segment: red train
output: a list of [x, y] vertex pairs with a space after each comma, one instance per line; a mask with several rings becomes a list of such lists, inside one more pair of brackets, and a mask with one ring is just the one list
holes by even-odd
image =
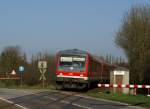
[[72, 50], [64, 50], [57, 53], [56, 60], [56, 84], [58, 89], [65, 88], [74, 88], [79, 89], [88, 88], [90, 87], [92, 83], [97, 83], [101, 81], [105, 81], [109, 79], [109, 73], [112, 66], [100, 60], [94, 56], [85, 51], [83, 51], [75, 49], [70, 49]]

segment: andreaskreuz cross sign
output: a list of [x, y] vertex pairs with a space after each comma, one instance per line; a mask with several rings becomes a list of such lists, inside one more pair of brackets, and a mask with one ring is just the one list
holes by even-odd
[[45, 75], [47, 68], [47, 62], [45, 61], [39, 61], [38, 63], [38, 67], [41, 74], [40, 78], [38, 79], [41, 80], [42, 80], [43, 87], [44, 89], [44, 82], [46, 79]]

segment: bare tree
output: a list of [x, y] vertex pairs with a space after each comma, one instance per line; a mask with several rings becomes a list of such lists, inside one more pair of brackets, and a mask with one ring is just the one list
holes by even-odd
[[119, 30], [116, 35], [116, 44], [123, 49], [128, 59], [128, 60], [130, 67], [131, 74], [131, 78], [134, 78], [133, 82], [138, 82], [139, 80], [140, 84], [144, 79], [145, 72], [150, 68], [150, 66], [147, 66], [146, 68], [147, 62], [146, 62], [149, 58], [150, 60], [150, 54], [149, 56], [150, 50], [150, 5], [144, 5], [140, 6], [133, 6], [124, 16], [121, 28]]
[[11, 46], [4, 48], [4, 50], [2, 52], [0, 56], [0, 60], [1, 72], [5, 72], [4, 73], [6, 72], [11, 73], [12, 70], [18, 70], [19, 65], [24, 65], [26, 62], [26, 58], [25, 54], [21, 53], [21, 50], [19, 46], [14, 46], [16, 47], [12, 46]]
[[[27, 64], [26, 59], [26, 55], [22, 53], [20, 47], [18, 46], [11, 46], [4, 48], [4, 49], [1, 54], [0, 57], [0, 67], [1, 71], [0, 72], [0, 76], [6, 77], [8, 76], [12, 76], [9, 74], [13, 71], [11, 70], [16, 70], [14, 71], [18, 72], [18, 68], [20, 65], [26, 66]], [[11, 85], [13, 85], [18, 82], [11, 80], [6, 80], [2, 82], [5, 83], [6, 86]], [[16, 77], [18, 75], [19, 77], [19, 73], [17, 73]]]

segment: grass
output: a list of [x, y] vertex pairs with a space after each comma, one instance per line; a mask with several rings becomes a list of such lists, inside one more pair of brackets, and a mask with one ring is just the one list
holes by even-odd
[[137, 106], [146, 107], [150, 108], [150, 97], [149, 97], [142, 95], [135, 95], [137, 96], [132, 95], [120, 94], [121, 95], [110, 93], [102, 93], [98, 92], [101, 91], [97, 89], [97, 90], [88, 91], [86, 94], [89, 96], [95, 97], [98, 98], [106, 99], [116, 101], [127, 103], [133, 106]]
[[51, 85], [45, 85], [43, 89], [42, 85], [38, 84], [40, 85], [31, 85], [33, 86], [26, 85], [22, 85], [22, 87], [19, 85], [13, 85], [9, 86], [3, 85], [4, 86], [0, 85], [0, 88], [4, 88], [13, 89], [30, 89], [35, 90], [33, 89], [37, 90], [35, 89], [42, 90], [54, 90], [55, 89], [55, 85], [49, 84]]

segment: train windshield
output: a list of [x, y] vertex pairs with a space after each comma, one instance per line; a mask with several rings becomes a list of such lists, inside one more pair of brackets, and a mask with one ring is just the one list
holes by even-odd
[[74, 71], [74, 72], [78, 71], [83, 72], [85, 69], [85, 62], [86, 58], [82, 56], [61, 56], [60, 59], [59, 70], [70, 71]]

